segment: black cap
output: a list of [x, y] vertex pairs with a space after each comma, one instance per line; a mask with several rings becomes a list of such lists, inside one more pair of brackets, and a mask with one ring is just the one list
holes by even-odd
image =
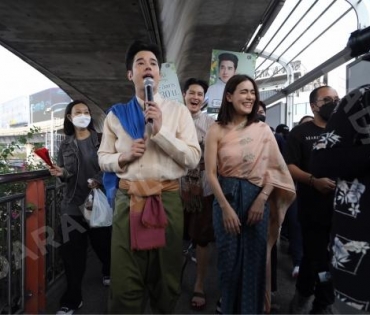
[[285, 134], [289, 133], [290, 130], [288, 126], [284, 124], [279, 124], [276, 128], [276, 130], [275, 128], [276, 133], [280, 133]]

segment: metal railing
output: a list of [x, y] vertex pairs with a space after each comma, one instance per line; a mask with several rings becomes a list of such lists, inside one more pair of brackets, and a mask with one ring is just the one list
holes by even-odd
[[[62, 198], [62, 186], [50, 185], [46, 187], [46, 225], [48, 228], [49, 235], [48, 235], [51, 240], [61, 240], [62, 236], [59, 228], [60, 220], [60, 206]], [[45, 257], [46, 261], [46, 270], [45, 274], [46, 280], [46, 290], [48, 290], [60, 276], [64, 273], [64, 269], [61, 257], [58, 249], [60, 241], [57, 245], [53, 246], [53, 244], [46, 244], [46, 250], [47, 252]]]
[[0, 199], [0, 216], [1, 218], [0, 225], [0, 309], [1, 313], [9, 313], [7, 314], [17, 313], [24, 310], [24, 292], [25, 266], [24, 259], [20, 258], [19, 245], [25, 243], [25, 194], [20, 193], [5, 197]]
[[30, 313], [35, 314], [45, 312], [45, 293], [63, 272], [63, 266], [59, 254], [58, 245], [55, 241], [58, 237], [58, 231], [61, 195], [61, 187], [56, 187], [55, 183], [49, 183], [50, 176], [47, 170], [22, 173], [0, 175], [0, 303], [0, 314]]

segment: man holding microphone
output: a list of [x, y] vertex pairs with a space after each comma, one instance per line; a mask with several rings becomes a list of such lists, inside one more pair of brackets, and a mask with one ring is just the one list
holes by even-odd
[[[126, 55], [127, 78], [135, 85], [135, 95], [128, 104], [117, 104], [113, 106], [104, 123], [103, 135], [99, 152], [99, 163], [103, 171], [115, 172], [119, 180], [119, 188], [116, 193], [112, 236], [112, 257], [109, 313], [144, 313], [146, 304], [144, 298], [149, 296], [152, 313], [172, 313], [180, 294], [182, 258], [183, 212], [178, 190], [178, 179], [186, 174], [188, 170], [196, 167], [200, 159], [201, 153], [194, 124], [190, 114], [185, 106], [174, 101], [163, 99], [157, 91], [160, 77], [159, 66], [161, 61], [159, 48], [155, 45], [136, 41], [129, 48]], [[148, 77], [153, 79], [153, 100], [145, 99], [145, 90], [148, 85]]]

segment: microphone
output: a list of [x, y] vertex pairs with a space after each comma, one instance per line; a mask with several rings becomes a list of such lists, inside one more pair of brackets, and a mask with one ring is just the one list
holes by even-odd
[[[154, 100], [153, 95], [153, 86], [154, 82], [153, 78], [149, 77], [145, 77], [144, 79], [145, 97], [145, 102], [149, 101], [153, 101]], [[153, 121], [150, 117], [148, 120], [149, 123], [152, 123]], [[146, 103], [144, 103], [144, 110], [146, 110]]]

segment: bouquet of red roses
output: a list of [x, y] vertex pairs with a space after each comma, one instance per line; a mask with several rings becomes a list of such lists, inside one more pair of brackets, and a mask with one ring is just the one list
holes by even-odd
[[51, 161], [48, 149], [44, 147], [42, 148], [36, 149], [35, 148], [34, 153], [38, 156], [48, 165], [52, 168], [53, 168], [53, 163]]

